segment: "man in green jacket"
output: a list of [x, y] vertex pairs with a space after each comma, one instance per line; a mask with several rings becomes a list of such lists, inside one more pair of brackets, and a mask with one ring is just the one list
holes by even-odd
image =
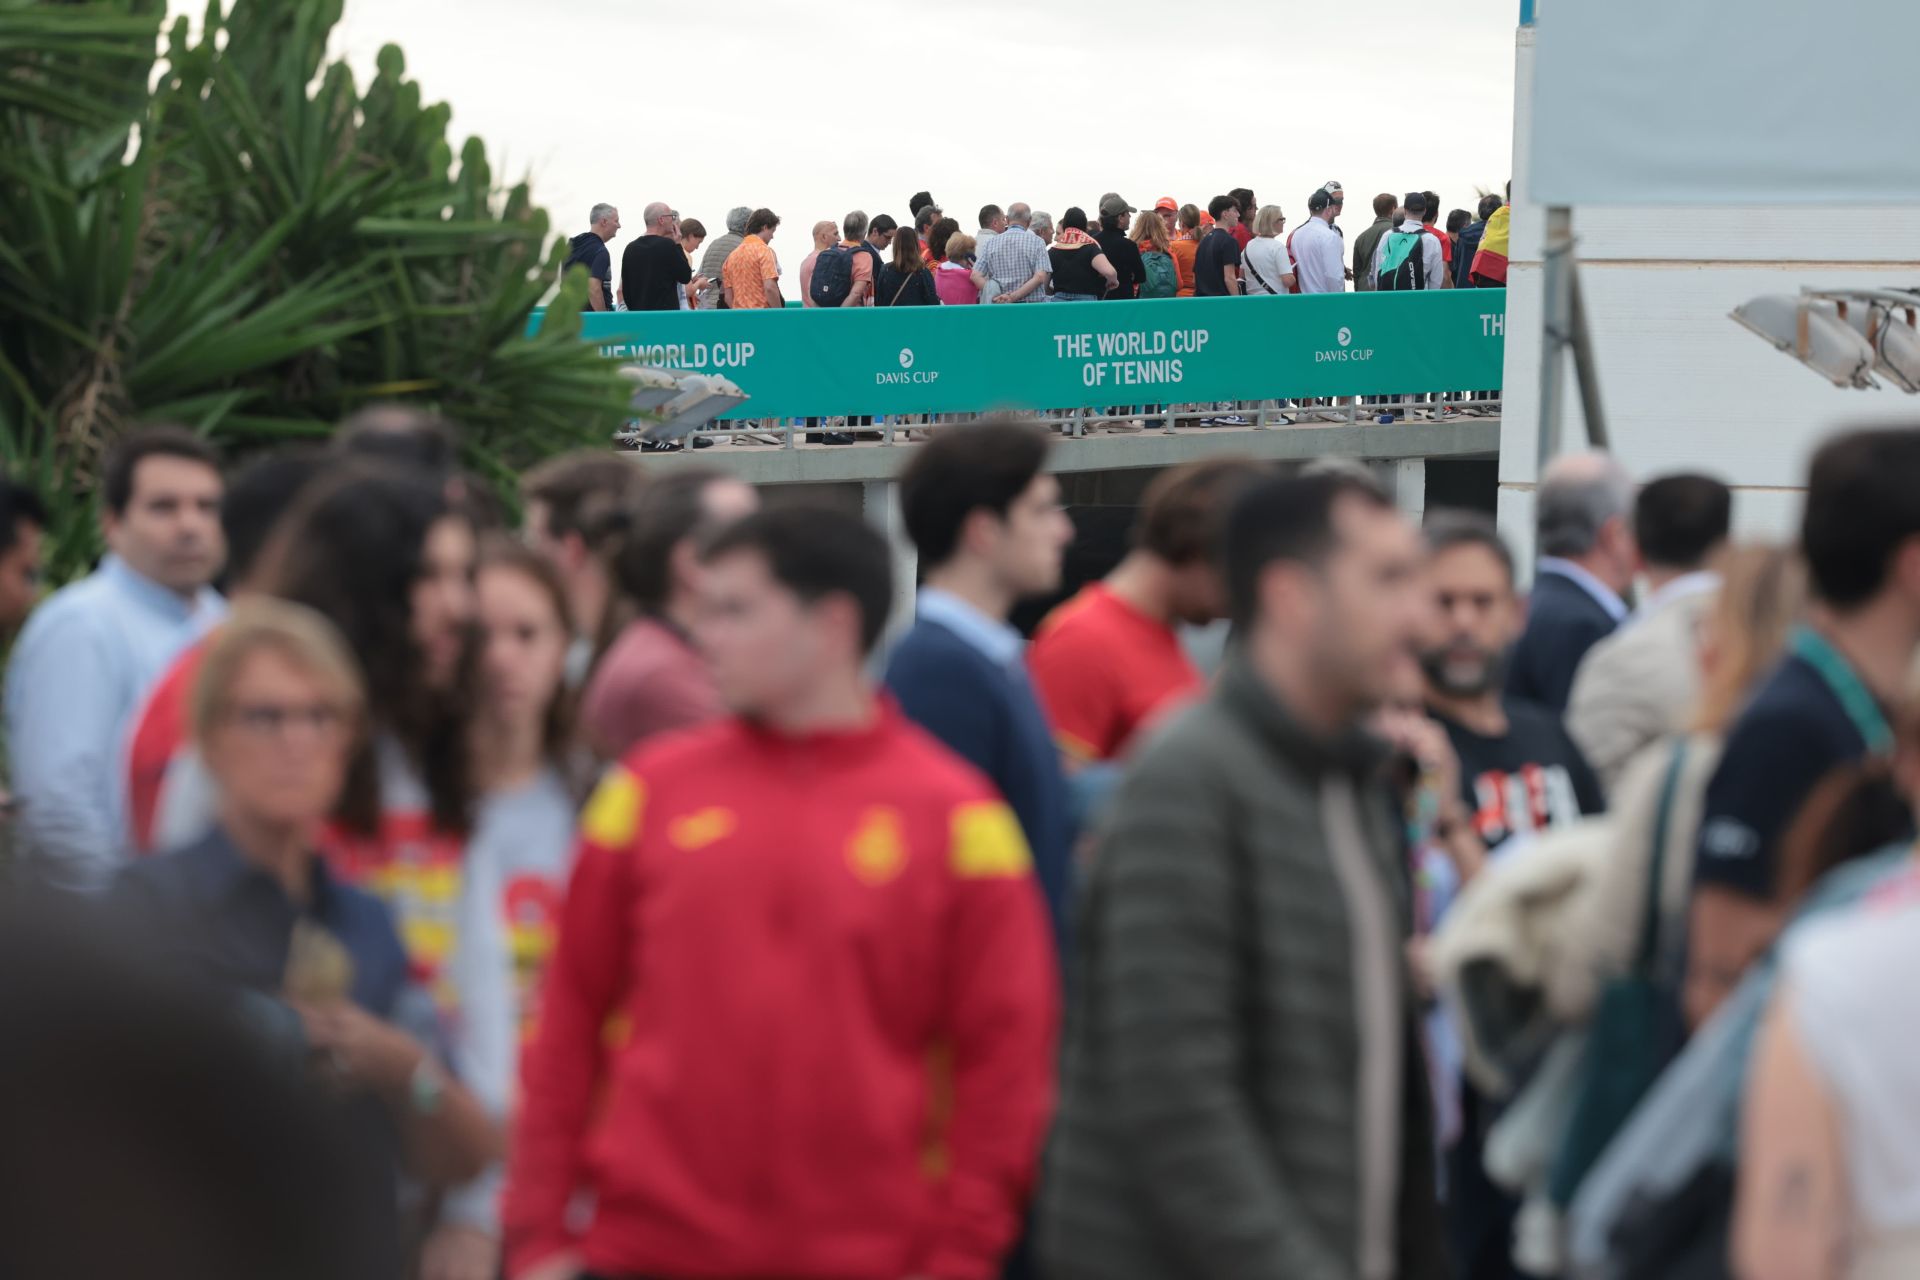
[[1355, 243], [1354, 254], [1354, 290], [1359, 291], [1373, 290], [1373, 283], [1369, 269], [1379, 240], [1393, 229], [1399, 216], [1397, 197], [1390, 193], [1376, 195], [1373, 204], [1376, 220], [1365, 230], [1361, 232]]
[[1240, 498], [1229, 519], [1225, 567], [1239, 642], [1212, 694], [1149, 741], [1121, 786], [1081, 905], [1062, 1094], [1038, 1228], [1047, 1276], [1060, 1280], [1420, 1280], [1445, 1275], [1428, 1095], [1404, 950], [1409, 913], [1402, 821], [1384, 782], [1385, 748], [1363, 730], [1363, 719], [1411, 673], [1423, 601], [1418, 535], [1370, 480], [1348, 472], [1263, 480]]

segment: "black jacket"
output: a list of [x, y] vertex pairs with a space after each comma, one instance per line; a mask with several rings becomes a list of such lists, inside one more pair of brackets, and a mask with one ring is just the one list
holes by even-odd
[[1513, 654], [1506, 687], [1509, 694], [1536, 702], [1559, 714], [1565, 713], [1576, 669], [1590, 648], [1618, 628], [1615, 619], [1579, 583], [1550, 569], [1538, 573], [1530, 599], [1525, 630]]

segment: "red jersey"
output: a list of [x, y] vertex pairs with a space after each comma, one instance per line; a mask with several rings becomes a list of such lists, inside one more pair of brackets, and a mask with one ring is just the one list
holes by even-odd
[[[886, 704], [869, 728], [792, 738], [730, 719], [645, 744], [609, 774], [583, 813], [579, 850], [524, 1072], [503, 1212], [510, 1275], [577, 1247], [591, 1272], [619, 1274], [990, 1280], [1019, 1231], [1051, 1106], [1058, 990], [1045, 913], [1017, 821], [982, 777]], [[569, 1203], [581, 1185], [593, 1190], [596, 1208], [581, 1240], [569, 1229]], [[602, 1030], [614, 1013], [627, 1028], [623, 1042], [607, 1049]]]
[[1125, 753], [1143, 726], [1170, 708], [1202, 692], [1203, 678], [1186, 653], [1173, 627], [1138, 610], [1101, 583], [1091, 584], [1047, 616], [1038, 629], [1028, 652], [1028, 664], [1039, 696], [1061, 748], [1068, 756], [1081, 761], [1109, 761]]
[[126, 758], [129, 831], [132, 851], [139, 856], [154, 853], [155, 827], [170, 766], [181, 756], [188, 741], [188, 708], [207, 645], [205, 638], [182, 652], [149, 694], [135, 718]]
[[1443, 259], [1446, 264], [1451, 265], [1452, 259], [1452, 238], [1431, 224], [1423, 224], [1423, 229], [1427, 235], [1434, 237], [1439, 243]]

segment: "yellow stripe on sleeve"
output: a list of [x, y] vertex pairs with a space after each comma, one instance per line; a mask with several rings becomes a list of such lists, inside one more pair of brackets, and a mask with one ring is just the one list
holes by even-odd
[[645, 788], [641, 781], [625, 768], [616, 767], [603, 779], [584, 809], [580, 833], [586, 841], [611, 850], [624, 849], [633, 843], [638, 833], [644, 804]]
[[964, 804], [955, 809], [952, 818], [951, 871], [960, 879], [1004, 878], [1024, 878], [1031, 873], [1031, 854], [1015, 816], [1006, 804], [997, 800]]

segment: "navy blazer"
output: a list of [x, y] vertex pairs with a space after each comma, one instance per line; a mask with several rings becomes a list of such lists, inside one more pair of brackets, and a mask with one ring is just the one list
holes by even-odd
[[1537, 575], [1531, 595], [1525, 629], [1512, 655], [1507, 682], [1507, 693], [1546, 706], [1559, 715], [1565, 714], [1577, 668], [1589, 649], [1618, 628], [1615, 619], [1581, 584], [1548, 568]]

